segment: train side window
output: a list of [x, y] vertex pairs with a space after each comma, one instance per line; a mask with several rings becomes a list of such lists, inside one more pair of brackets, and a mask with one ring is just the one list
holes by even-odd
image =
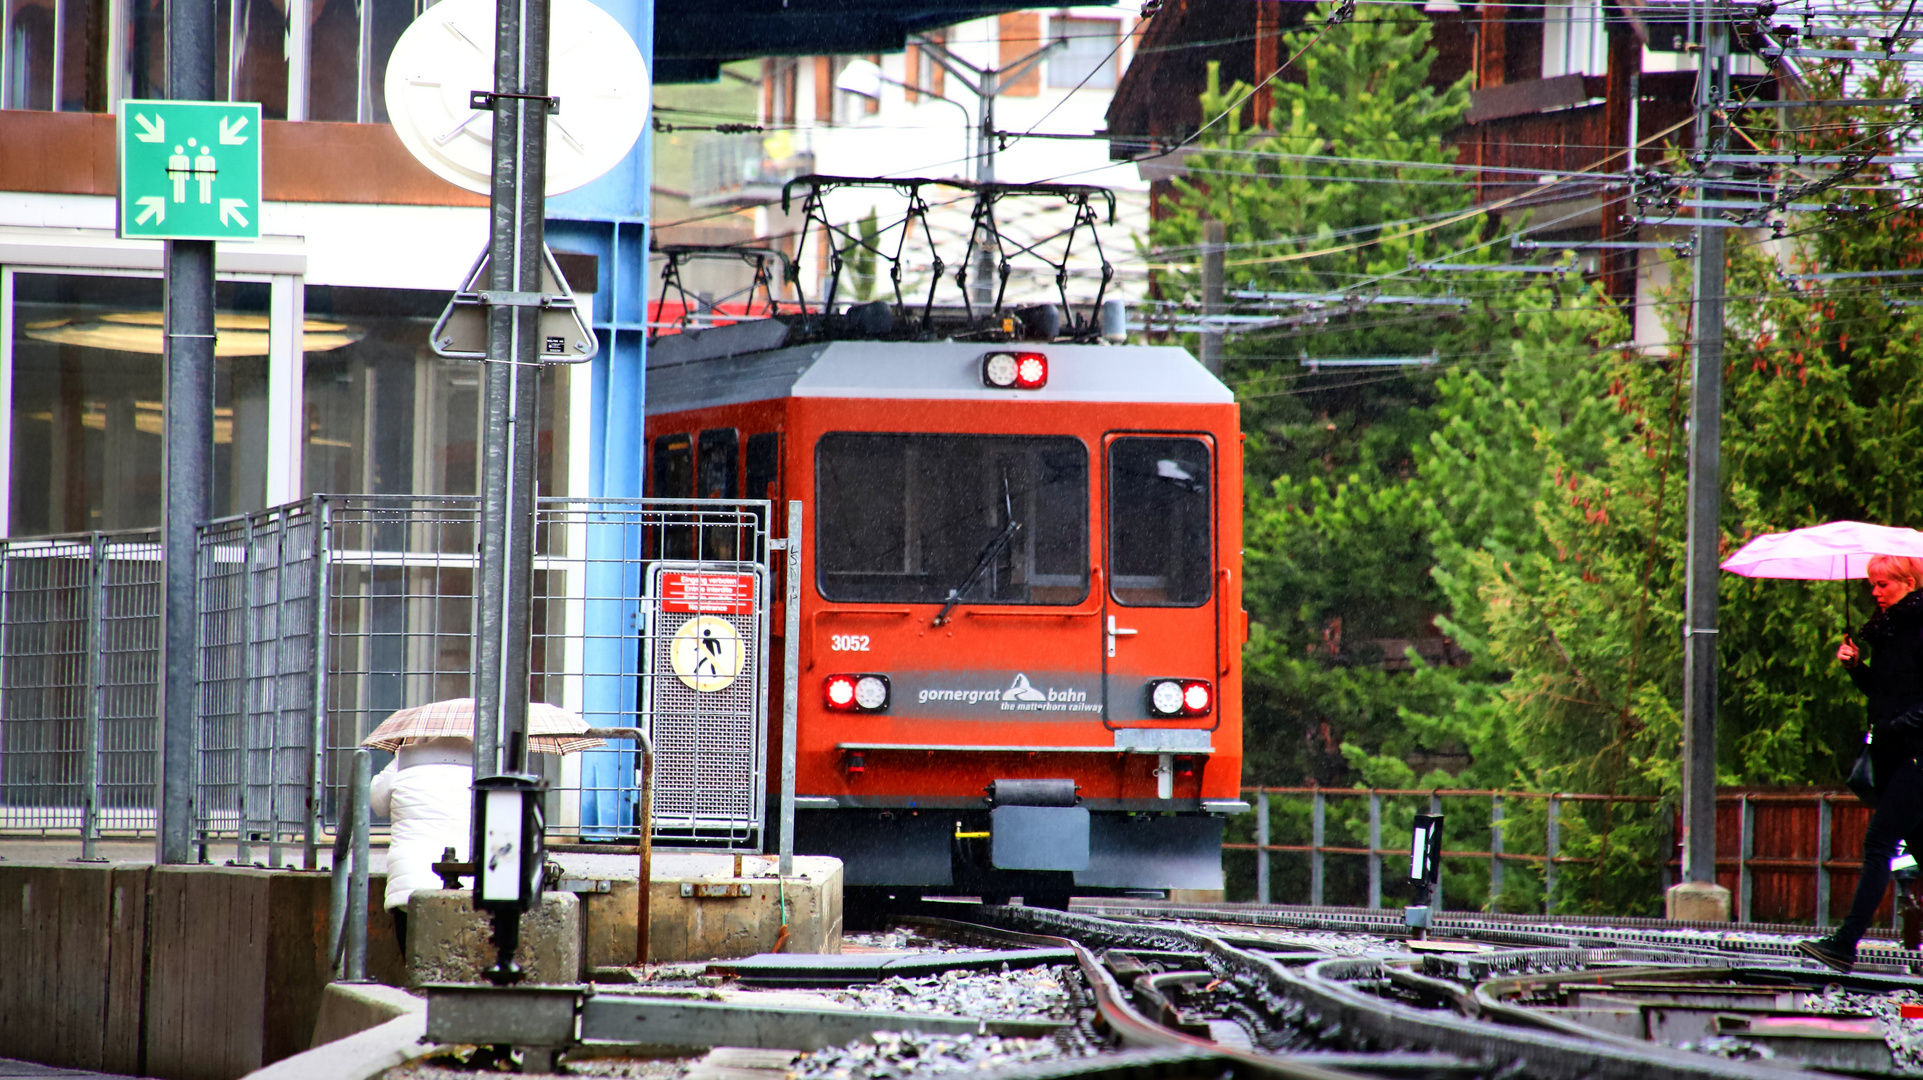
[[739, 435], [735, 428], [702, 430], [698, 437], [696, 459], [696, 497], [709, 499], [733, 499], [739, 497]]
[[[683, 433], [658, 437], [654, 440], [652, 460], [652, 494], [654, 498], [675, 499], [691, 498], [695, 495], [694, 444], [690, 434]], [[687, 560], [696, 556], [695, 530], [689, 525], [663, 525], [660, 530], [657, 552], [658, 557], [675, 560]]]
[[1109, 496], [1111, 593], [1117, 602], [1133, 606], [1193, 607], [1207, 603], [1212, 591], [1210, 455], [1208, 445], [1194, 438], [1130, 437], [1114, 439], [1109, 450]]
[[746, 448], [746, 483], [745, 498], [753, 500], [774, 500], [778, 494], [779, 455], [780, 435], [774, 431], [749, 435]]
[[695, 487], [693, 443], [690, 435], [684, 433], [657, 437], [653, 443], [652, 496], [656, 498], [689, 498], [695, 495]]

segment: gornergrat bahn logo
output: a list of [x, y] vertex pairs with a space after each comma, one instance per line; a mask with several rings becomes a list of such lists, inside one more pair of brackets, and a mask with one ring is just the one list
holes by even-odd
[[1006, 682], [963, 684], [954, 673], [907, 674], [896, 683], [908, 691], [897, 699], [915, 704], [919, 713], [987, 718], [1012, 713], [1070, 713], [1099, 714], [1101, 710], [1099, 686], [1084, 676], [1043, 674], [1033, 679], [1025, 672], [1017, 672]]

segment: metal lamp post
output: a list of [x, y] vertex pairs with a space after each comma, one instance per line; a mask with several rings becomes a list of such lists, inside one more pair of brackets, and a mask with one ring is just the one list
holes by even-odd
[[[976, 180], [986, 185], [995, 181], [995, 160], [996, 148], [994, 111], [996, 99], [1014, 82], [1043, 60], [1052, 51], [1067, 44], [1066, 38], [1060, 37], [999, 68], [977, 66], [962, 59], [940, 42], [919, 35], [912, 40], [979, 99], [976, 165]], [[977, 266], [973, 269], [975, 301], [985, 304], [992, 303], [994, 298], [993, 270], [987, 244], [977, 244]]]

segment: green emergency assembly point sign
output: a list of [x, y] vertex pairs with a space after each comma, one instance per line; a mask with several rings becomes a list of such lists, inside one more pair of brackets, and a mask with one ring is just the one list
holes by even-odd
[[124, 238], [226, 240], [258, 238], [261, 195], [260, 104], [161, 100], [123, 100], [118, 117], [118, 144], [120, 165], [119, 232]]

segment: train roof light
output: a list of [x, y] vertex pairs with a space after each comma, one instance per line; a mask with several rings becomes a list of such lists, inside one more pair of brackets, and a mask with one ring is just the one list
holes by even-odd
[[983, 357], [982, 376], [984, 384], [993, 388], [1035, 390], [1045, 386], [1048, 378], [1048, 362], [1045, 355], [1037, 352], [992, 352]]

